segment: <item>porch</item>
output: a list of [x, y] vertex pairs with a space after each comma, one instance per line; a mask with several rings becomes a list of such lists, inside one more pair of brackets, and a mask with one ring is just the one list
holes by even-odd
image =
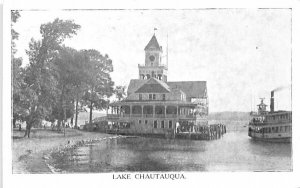
[[196, 109], [195, 111], [196, 105], [192, 103], [180, 103], [174, 104], [165, 102], [165, 103], [159, 102], [161, 103], [148, 102], [150, 103], [139, 103], [139, 104], [132, 102], [133, 103], [125, 102], [121, 102], [117, 103], [114, 103], [110, 105], [108, 110], [107, 117], [110, 119], [120, 118], [120, 117], [124, 118], [128, 117], [129, 118], [168, 118], [191, 119], [196, 119]]

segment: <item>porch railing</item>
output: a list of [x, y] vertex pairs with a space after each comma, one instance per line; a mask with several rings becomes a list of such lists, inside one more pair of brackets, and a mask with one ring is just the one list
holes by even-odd
[[131, 114], [131, 117], [142, 117], [142, 114]]
[[121, 116], [118, 114], [107, 114], [107, 118], [119, 118]]
[[130, 114], [132, 115], [128, 114], [121, 114], [123, 115], [117, 114], [107, 114], [107, 118], [112, 118], [129, 117], [136, 117], [151, 118], [155, 117], [156, 118], [184, 118], [182, 119], [187, 118], [196, 118], [196, 115], [191, 114], [185, 115], [187, 114], [179, 114], [181, 115], [173, 114], [154, 114], [154, 117], [153, 114]]

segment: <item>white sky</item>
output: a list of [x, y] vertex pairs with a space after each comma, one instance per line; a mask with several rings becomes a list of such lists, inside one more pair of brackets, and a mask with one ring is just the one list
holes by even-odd
[[[271, 90], [277, 87], [290, 84], [291, 80], [291, 13], [289, 9], [200, 9], [198, 10], [87, 10], [65, 11], [20, 11], [21, 17], [15, 25], [16, 30], [20, 35], [17, 44], [18, 51], [17, 56], [23, 57], [24, 64], [28, 62], [28, 58], [25, 52], [32, 37], [36, 39], [40, 38], [39, 29], [41, 24], [52, 21], [56, 18], [73, 20], [82, 27], [76, 36], [65, 42], [66, 45], [77, 49], [95, 49], [104, 54], [108, 54], [113, 61], [114, 69], [112, 77], [117, 85], [128, 85], [130, 80], [138, 78], [138, 64], [144, 64], [144, 48], [152, 36], [154, 26], [158, 29], [155, 34], [166, 52], [167, 34], [169, 43], [169, 64], [168, 81], [207, 81], [210, 111], [250, 111], [259, 101], [258, 97], [265, 97], [268, 105]], [[286, 90], [276, 94], [276, 106], [280, 109], [290, 109], [290, 90]]]

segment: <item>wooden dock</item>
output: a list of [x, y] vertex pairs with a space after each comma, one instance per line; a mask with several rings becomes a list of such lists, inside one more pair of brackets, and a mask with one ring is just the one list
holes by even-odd
[[192, 132], [183, 132], [179, 130], [169, 131], [163, 134], [163, 133], [158, 134], [152, 133], [135, 133], [123, 132], [122, 129], [111, 129], [99, 130], [95, 130], [93, 131], [101, 132], [109, 134], [128, 135], [134, 136], [151, 137], [159, 138], [176, 139], [180, 139], [201, 140], [213, 140], [221, 138], [226, 132], [226, 125], [222, 124], [210, 124], [212, 125], [203, 126]]
[[213, 140], [221, 138], [226, 132], [226, 125], [222, 124], [213, 124], [211, 125], [205, 126], [199, 128], [201, 129], [195, 132], [176, 132], [175, 135], [175, 139], [182, 139], [201, 140]]

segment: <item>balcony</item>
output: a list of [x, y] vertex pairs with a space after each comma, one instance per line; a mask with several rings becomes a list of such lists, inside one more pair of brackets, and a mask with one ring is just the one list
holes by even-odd
[[143, 114], [143, 117], [148, 118], [153, 118], [153, 114]]
[[179, 114], [181, 115], [173, 114], [155, 114], [153, 117], [153, 114], [121, 114], [107, 114], [107, 118], [110, 119], [127, 118], [142, 118], [140, 117], [147, 118], [171, 118], [188, 119], [196, 119], [196, 115], [190, 114]]
[[155, 118], [165, 118], [165, 114], [155, 114]]
[[166, 114], [166, 118], [175, 118], [179, 115], [176, 114]]
[[120, 115], [118, 114], [107, 114], [107, 118], [113, 119], [117, 118], [116, 119], [120, 117]]
[[142, 117], [142, 114], [131, 114], [131, 117]]

